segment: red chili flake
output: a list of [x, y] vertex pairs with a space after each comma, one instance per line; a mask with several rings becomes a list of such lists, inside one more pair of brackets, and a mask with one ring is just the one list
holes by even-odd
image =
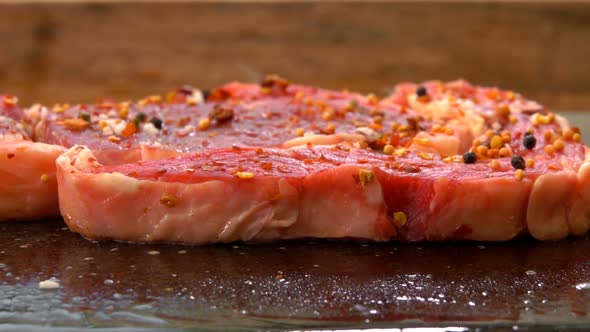
[[18, 98], [14, 96], [10, 96], [10, 95], [4, 97], [4, 101], [3, 101], [5, 106], [9, 108], [12, 107], [16, 106], [16, 105], [18, 102]]
[[160, 201], [160, 203], [165, 206], [172, 208], [177, 206], [179, 202], [179, 199], [175, 195], [167, 193], [165, 193], [161, 196]]
[[178, 126], [181, 127], [185, 126], [186, 125], [190, 122], [191, 118], [192, 117], [189, 116], [181, 118], [178, 122]]
[[209, 118], [216, 120], [219, 122], [225, 122], [230, 120], [234, 117], [234, 113], [233, 109], [227, 108], [222, 106], [216, 105], [213, 109], [209, 114]]
[[186, 95], [192, 95], [195, 89], [191, 86], [187, 85], [183, 85], [183, 86], [177, 88], [176, 92]]
[[219, 89], [212, 90], [209, 95], [207, 99], [209, 101], [222, 101], [226, 100], [232, 96], [229, 92], [222, 88], [217, 88]]
[[264, 162], [260, 164], [261, 168], [267, 171], [270, 171], [272, 168], [272, 163], [270, 162]]
[[288, 80], [281, 77], [273, 74], [274, 75], [269, 75], [265, 76], [265, 77], [260, 84], [262, 87], [271, 88], [276, 87], [282, 90], [285, 90], [288, 86], [290, 84]]
[[127, 138], [131, 137], [135, 132], [136, 134], [137, 129], [134, 123], [130, 122], [128, 122], [124, 130], [122, 132], [122, 136], [126, 138]]
[[8, 154], [7, 155], [8, 159], [11, 159], [15, 157], [15, 154], [14, 153], [10, 153]]

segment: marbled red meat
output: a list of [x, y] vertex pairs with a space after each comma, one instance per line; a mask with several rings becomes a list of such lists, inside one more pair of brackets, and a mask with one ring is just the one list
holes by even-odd
[[[232, 146], [249, 147], [275, 147], [286, 148], [308, 143], [317, 144], [335, 144], [344, 142], [370, 144], [381, 147], [386, 143], [383, 134], [389, 132], [393, 123], [406, 126], [412, 115], [393, 103], [379, 104], [377, 98], [344, 91], [333, 91], [293, 84], [281, 85], [276, 78], [265, 85], [231, 83], [214, 90], [204, 103], [201, 91], [185, 88], [171, 93], [165, 98], [158, 96], [149, 97], [136, 103], [118, 103], [101, 101], [93, 105], [58, 105], [52, 109], [40, 107], [26, 115], [35, 128], [35, 137], [38, 141], [70, 147], [76, 144], [83, 144], [91, 148], [100, 162], [106, 164], [114, 164], [143, 160], [164, 158], [185, 153]], [[404, 140], [409, 144], [415, 131], [407, 130]], [[149, 121], [154, 118], [161, 121], [161, 129], [157, 128]], [[421, 125], [429, 127], [425, 120]], [[138, 114], [143, 114], [138, 122]]]
[[90, 238], [145, 242], [172, 242], [196, 244], [238, 241], [264, 241], [308, 237], [414, 241], [460, 239], [500, 241], [528, 233], [541, 241], [586, 233], [590, 223], [590, 155], [577, 128], [539, 104], [511, 91], [473, 86], [465, 81], [401, 84], [392, 95], [382, 99], [344, 91], [332, 91], [292, 84], [276, 76], [257, 84], [230, 83], [204, 94], [198, 90], [184, 87], [164, 97], [153, 96], [132, 104], [101, 101], [93, 105], [58, 105], [50, 109], [38, 105], [17, 116], [36, 140], [71, 148], [57, 159], [57, 175], [61, 212], [70, 228]]
[[20, 116], [16, 97], [10, 96], [0, 96], [0, 220], [31, 219], [48, 216], [58, 216], [59, 212], [57, 196], [57, 185], [55, 173], [55, 161], [58, 156], [65, 151], [64, 147], [32, 142], [23, 126], [13, 118]]
[[[470, 164], [446, 161], [435, 155], [425, 159], [420, 153], [406, 152], [390, 155], [336, 145], [332, 146], [298, 147], [291, 149], [214, 149], [170, 159], [111, 166], [104, 166], [97, 163], [90, 150], [76, 146], [58, 159], [58, 178], [64, 219], [72, 229], [90, 238], [112, 238], [120, 240], [142, 242], [175, 242], [196, 244], [237, 241], [262, 241], [308, 237], [366, 239], [380, 241], [395, 239], [409, 241], [463, 239], [494, 241], [508, 240], [522, 234], [530, 233], [538, 239], [554, 239], [585, 232], [589, 221], [567, 217], [573, 214], [590, 212], [590, 196], [585, 188], [590, 180], [590, 163], [584, 152], [575, 157], [575, 161], [558, 172], [550, 172], [551, 165], [558, 157], [541, 160], [519, 180], [514, 175], [514, 169], [508, 160], [501, 160], [498, 169], [492, 169], [487, 161]], [[565, 194], [552, 196], [556, 191], [547, 175], [555, 175], [568, 182]], [[554, 223], [537, 216], [556, 208]], [[549, 179], [550, 185], [541, 184]]]

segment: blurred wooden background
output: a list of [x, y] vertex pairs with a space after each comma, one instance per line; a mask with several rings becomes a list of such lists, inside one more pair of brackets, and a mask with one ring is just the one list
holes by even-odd
[[128, 3], [110, 2], [49, 4], [44, 2], [0, 4], [0, 91], [19, 95], [24, 104], [40, 101], [45, 103], [94, 101], [99, 95], [126, 99], [166, 91], [185, 83], [210, 88], [230, 80], [258, 81], [264, 73], [277, 73], [299, 82], [334, 88], [345, 88], [386, 93], [396, 81], [465, 78], [481, 84], [497, 85], [519, 91], [556, 109], [590, 109], [590, 3], [559, 1], [529, 2], [439, 2], [410, 2], [339, 3], [331, 2], [255, 3], [228, 2], [222, 3]]

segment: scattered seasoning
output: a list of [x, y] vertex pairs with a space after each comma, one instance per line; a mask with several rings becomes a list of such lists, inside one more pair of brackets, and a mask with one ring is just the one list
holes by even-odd
[[375, 175], [371, 170], [363, 169], [359, 169], [358, 172], [360, 183], [363, 185], [361, 186], [365, 186], [371, 183], [375, 180]]
[[394, 153], [395, 149], [392, 145], [388, 144], [384, 146], [383, 151], [384, 153], [388, 155], [392, 155]]
[[500, 149], [503, 145], [503, 139], [501, 136], [495, 135], [491, 138], [490, 145], [490, 147], [494, 149]]
[[192, 95], [194, 90], [195, 90], [192, 86], [186, 85], [185, 85], [178, 87], [175, 91], [184, 95]]
[[548, 146], [547, 144], [544, 148], [545, 151], [548, 155], [553, 156], [555, 152], [554, 146], [550, 144]]
[[208, 89], [203, 89], [205, 90], [201, 90], [201, 91], [203, 98], [204, 101], [207, 101], [210, 95], [211, 95], [211, 91]]
[[79, 112], [78, 118], [86, 121], [87, 122], [91, 122], [91, 117], [88, 113], [82, 112], [80, 114]]
[[301, 128], [297, 128], [295, 131], [295, 135], [299, 137], [303, 136], [305, 131], [305, 129], [300, 127]]
[[74, 131], [81, 131], [88, 127], [90, 124], [88, 121], [78, 118], [74, 119], [65, 119], [63, 122], [64, 126], [69, 130]]
[[254, 178], [254, 173], [250, 172], [237, 172], [235, 173], [236, 177], [237, 177], [241, 179], [250, 179]]
[[122, 102], [124, 103], [120, 103], [118, 109], [119, 107], [119, 116], [122, 118], [126, 119], [128, 115], [129, 111], [129, 103], [127, 102]]
[[526, 168], [526, 164], [524, 159], [522, 156], [518, 155], [514, 155], [511, 159], [511, 165], [516, 169], [524, 170]]
[[138, 112], [140, 113], [137, 113], [133, 121], [136, 127], [136, 128], [140, 128], [140, 125], [138, 124], [145, 122], [147, 118], [146, 114], [142, 112]]
[[215, 120], [219, 122], [225, 122], [230, 120], [234, 117], [234, 113], [233, 109], [216, 105], [210, 113], [209, 116], [210, 119]]
[[527, 149], [532, 150], [536, 145], [537, 141], [535, 137], [531, 133], [527, 132], [528, 133], [525, 133], [523, 140], [523, 146]]
[[267, 88], [278, 87], [283, 90], [287, 88], [287, 87], [290, 83], [288, 80], [274, 74], [269, 75], [265, 76], [261, 83], [260, 82], [261, 87]]
[[400, 211], [393, 213], [393, 222], [396, 227], [401, 227], [407, 224], [407, 216], [404, 212]]
[[428, 95], [428, 93], [426, 87], [422, 86], [418, 86], [418, 88], [416, 90], [416, 95], [419, 97], [424, 97]]
[[129, 123], [126, 124], [125, 128], [121, 133], [122, 136], [128, 138], [132, 136], [137, 130], [137, 128], [134, 123], [129, 122]]
[[544, 133], [544, 137], [545, 141], [551, 141], [553, 136], [553, 135], [552, 131], [548, 130], [547, 129]]
[[499, 117], [504, 118], [508, 118], [511, 112], [510, 108], [506, 105], [502, 105], [504, 106], [500, 106], [496, 111], [496, 113]]
[[336, 128], [335, 124], [331, 123], [324, 128], [325, 129], [320, 130], [322, 133], [327, 134], [333, 134], [335, 132]]
[[563, 140], [559, 139], [557, 139], [553, 142], [553, 146], [556, 151], [561, 151], [565, 148], [565, 144], [564, 144]]
[[49, 178], [50, 177], [46, 174], [42, 174], [40, 177], [40, 180], [43, 182], [48, 182]]
[[509, 156], [510, 154], [510, 149], [509, 149], [506, 147], [502, 147], [499, 151], [499, 156], [504, 157]]
[[578, 133], [574, 133], [572, 137], [572, 140], [575, 142], [580, 142], [581, 140], [581, 135]]
[[514, 174], [516, 179], [520, 181], [522, 181], [524, 179], [525, 175], [525, 171], [521, 169], [517, 169]]
[[267, 170], [265, 171], [270, 171], [272, 168], [272, 163], [270, 162], [262, 162], [260, 165], [262, 169]]
[[529, 168], [533, 168], [535, 165], [535, 160], [530, 158], [526, 160], [526, 167]]
[[200, 119], [198, 125], [200, 130], [205, 130], [209, 128], [211, 123], [211, 122], [210, 118], [206, 117], [208, 118], [204, 118]]
[[571, 140], [573, 138], [574, 132], [569, 128], [567, 128], [562, 130], [562, 135], [565, 140]]
[[3, 101], [5, 106], [9, 108], [12, 107], [16, 106], [16, 105], [18, 102], [18, 98], [15, 96], [5, 96]]
[[493, 148], [494, 149], [489, 149], [487, 156], [489, 158], [497, 158], [499, 155], [499, 149]]
[[13, 153], [8, 153], [7, 156], [8, 159], [11, 159], [15, 157], [15, 154]]
[[495, 171], [497, 171], [500, 169], [500, 165], [501, 166], [499, 161], [495, 159], [490, 162], [490, 168]]
[[174, 195], [169, 193], [165, 193], [161, 196], [160, 201], [161, 204], [171, 208], [175, 207], [178, 205], [179, 199]]
[[476, 149], [476, 153], [481, 155], [483, 156], [487, 156], [488, 152], [489, 149], [485, 146], [483, 145], [479, 145]]
[[472, 164], [476, 162], [477, 158], [476, 154], [472, 152], [467, 152], [463, 154], [463, 160], [465, 164]]
[[150, 123], [152, 123], [156, 129], [160, 130], [162, 129], [162, 120], [160, 118], [154, 117], [151, 120], [150, 118]]
[[369, 93], [367, 96], [367, 102], [372, 105], [377, 105], [379, 102], [379, 100], [377, 96], [373, 93]]

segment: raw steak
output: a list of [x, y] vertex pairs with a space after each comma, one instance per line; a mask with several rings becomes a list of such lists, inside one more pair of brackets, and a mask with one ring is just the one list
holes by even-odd
[[[117, 164], [142, 160], [159, 159], [186, 153], [233, 146], [246, 147], [273, 147], [286, 148], [308, 143], [317, 144], [335, 144], [345, 142], [362, 146], [370, 145], [381, 148], [387, 143], [383, 134], [390, 131], [392, 124], [406, 127], [403, 143], [411, 144], [412, 138], [417, 132], [417, 122], [412, 113], [393, 103], [380, 104], [375, 96], [364, 96], [356, 93], [331, 91], [312, 87], [291, 84], [277, 77], [269, 77], [261, 85], [253, 84], [231, 83], [207, 93], [205, 103], [201, 91], [184, 87], [163, 97], [157, 96], [148, 97], [136, 103], [101, 101], [93, 105], [58, 105], [50, 109], [38, 106], [30, 109], [25, 115], [25, 122], [35, 128], [35, 140], [70, 147], [76, 144], [84, 144], [92, 150], [99, 162], [106, 164]], [[458, 153], [458, 147], [454, 146], [442, 154]], [[424, 120], [420, 125], [427, 129], [431, 124]]]
[[[515, 93], [495, 89], [474, 87], [465, 82], [440, 83], [434, 82], [418, 86], [404, 85], [388, 99], [371, 101], [375, 109], [393, 109], [373, 116], [383, 123], [376, 142], [326, 145], [309, 144], [292, 148], [281, 148], [282, 144], [267, 144], [272, 148], [248, 147], [195, 149], [196, 152], [165, 160], [151, 160], [125, 164], [102, 166], [88, 148], [76, 145], [58, 159], [58, 180], [61, 210], [67, 225], [86, 237], [141, 242], [173, 242], [197, 244], [243, 240], [265, 241], [306, 237], [331, 238], [354, 238], [381, 241], [393, 239], [409, 241], [461, 239], [493, 241], [508, 240], [525, 233], [542, 241], [587, 233], [590, 221], [590, 154], [583, 144], [578, 130], [563, 119]], [[265, 99], [259, 88], [250, 86], [222, 96], [243, 105]]]
[[59, 216], [59, 209], [57, 197], [57, 184], [55, 174], [55, 159], [66, 150], [63, 147], [41, 143], [35, 143], [30, 140], [22, 125], [13, 119], [20, 114], [15, 97], [9, 96], [0, 96], [0, 220], [25, 219], [30, 219], [47, 216]]
[[90, 238], [105, 238], [141, 242], [174, 242], [199, 244], [217, 242], [288, 239], [305, 237], [370, 239], [379, 241], [393, 239], [416, 241], [462, 239], [501, 241], [529, 232], [538, 239], [559, 239], [571, 234], [583, 234], [588, 227], [587, 215], [590, 211], [590, 196], [584, 187], [590, 180], [590, 160], [577, 159], [574, 164], [557, 172], [550, 171], [551, 160], [540, 161], [521, 179], [516, 179], [510, 161], [502, 160], [497, 170], [492, 170], [489, 162], [470, 164], [444, 161], [435, 155], [430, 160], [412, 152], [393, 157], [360, 149], [349, 149], [336, 146], [318, 146], [289, 149], [233, 149], [209, 150], [193, 156], [178, 157], [173, 159], [112, 166], [99, 166], [88, 149], [76, 146], [58, 159], [58, 176], [62, 213], [70, 228]]

